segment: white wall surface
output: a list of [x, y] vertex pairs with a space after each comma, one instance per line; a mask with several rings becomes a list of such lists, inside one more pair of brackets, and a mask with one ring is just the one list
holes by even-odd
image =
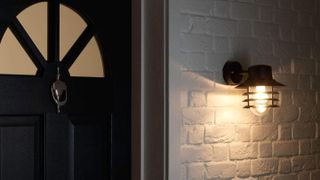
[[[320, 54], [320, 33], [319, 10], [320, 2], [316, 0], [175, 0], [169, 2], [169, 138], [169, 180], [176, 180], [235, 179], [310, 180], [320, 180], [320, 108], [319, 104], [320, 76], [319, 62]], [[249, 65], [266, 64], [273, 67], [274, 78], [287, 86], [279, 88], [281, 95], [281, 107], [273, 110], [263, 117], [257, 117], [248, 110], [242, 108], [242, 90], [237, 90], [233, 87], [225, 85], [222, 76], [222, 70], [224, 63], [229, 60], [238, 60], [246, 70]]]

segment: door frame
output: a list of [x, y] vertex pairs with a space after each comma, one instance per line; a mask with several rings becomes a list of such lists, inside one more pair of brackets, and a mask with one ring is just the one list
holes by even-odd
[[168, 102], [168, 26], [168, 0], [132, 0], [132, 140], [132, 180], [164, 180], [168, 179]]

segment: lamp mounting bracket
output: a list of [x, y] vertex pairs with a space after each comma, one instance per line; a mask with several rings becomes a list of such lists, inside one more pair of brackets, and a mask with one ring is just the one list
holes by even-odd
[[243, 75], [245, 71], [242, 68], [241, 64], [239, 62], [235, 61], [228, 61], [224, 64], [223, 71], [223, 77], [227, 85], [236, 85], [240, 84], [244, 77], [244, 75]]

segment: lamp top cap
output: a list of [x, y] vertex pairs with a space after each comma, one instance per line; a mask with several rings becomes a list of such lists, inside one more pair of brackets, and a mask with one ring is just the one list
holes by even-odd
[[243, 83], [239, 84], [236, 88], [245, 88], [249, 86], [284, 86], [284, 85], [274, 80], [272, 76], [272, 67], [267, 65], [253, 65], [255, 66], [250, 66], [248, 69], [248, 77]]

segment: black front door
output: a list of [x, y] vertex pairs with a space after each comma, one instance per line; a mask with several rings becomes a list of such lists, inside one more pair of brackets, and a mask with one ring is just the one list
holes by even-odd
[[[122, 21], [125, 25], [120, 23], [119, 18], [111, 20], [117, 6], [104, 6], [105, 2], [98, 0], [85, 1], [69, 0], [61, 0], [41, 1], [37, 0], [19, 1], [6, 0], [0, 2], [0, 33], [1, 37], [5, 36], [8, 28], [20, 44], [36, 68], [35, 75], [19, 75], [0, 73], [0, 115], [0, 180], [85, 180], [130, 179], [130, 173], [130, 38], [130, 26], [127, 19]], [[46, 3], [47, 11], [47, 52], [46, 57], [41, 51], [17, 16], [25, 9], [39, 2]], [[101, 53], [103, 76], [99, 77], [90, 77], [78, 75], [73, 76], [70, 69], [77, 61], [82, 52], [92, 39], [95, 39]], [[60, 26], [62, 5], [75, 11], [84, 19], [86, 26], [82, 32], [65, 54], [61, 57], [61, 36]], [[59, 81], [65, 83], [66, 89], [61, 89], [54, 89], [53, 83]], [[56, 94], [58, 90], [62, 92], [58, 99]]]

